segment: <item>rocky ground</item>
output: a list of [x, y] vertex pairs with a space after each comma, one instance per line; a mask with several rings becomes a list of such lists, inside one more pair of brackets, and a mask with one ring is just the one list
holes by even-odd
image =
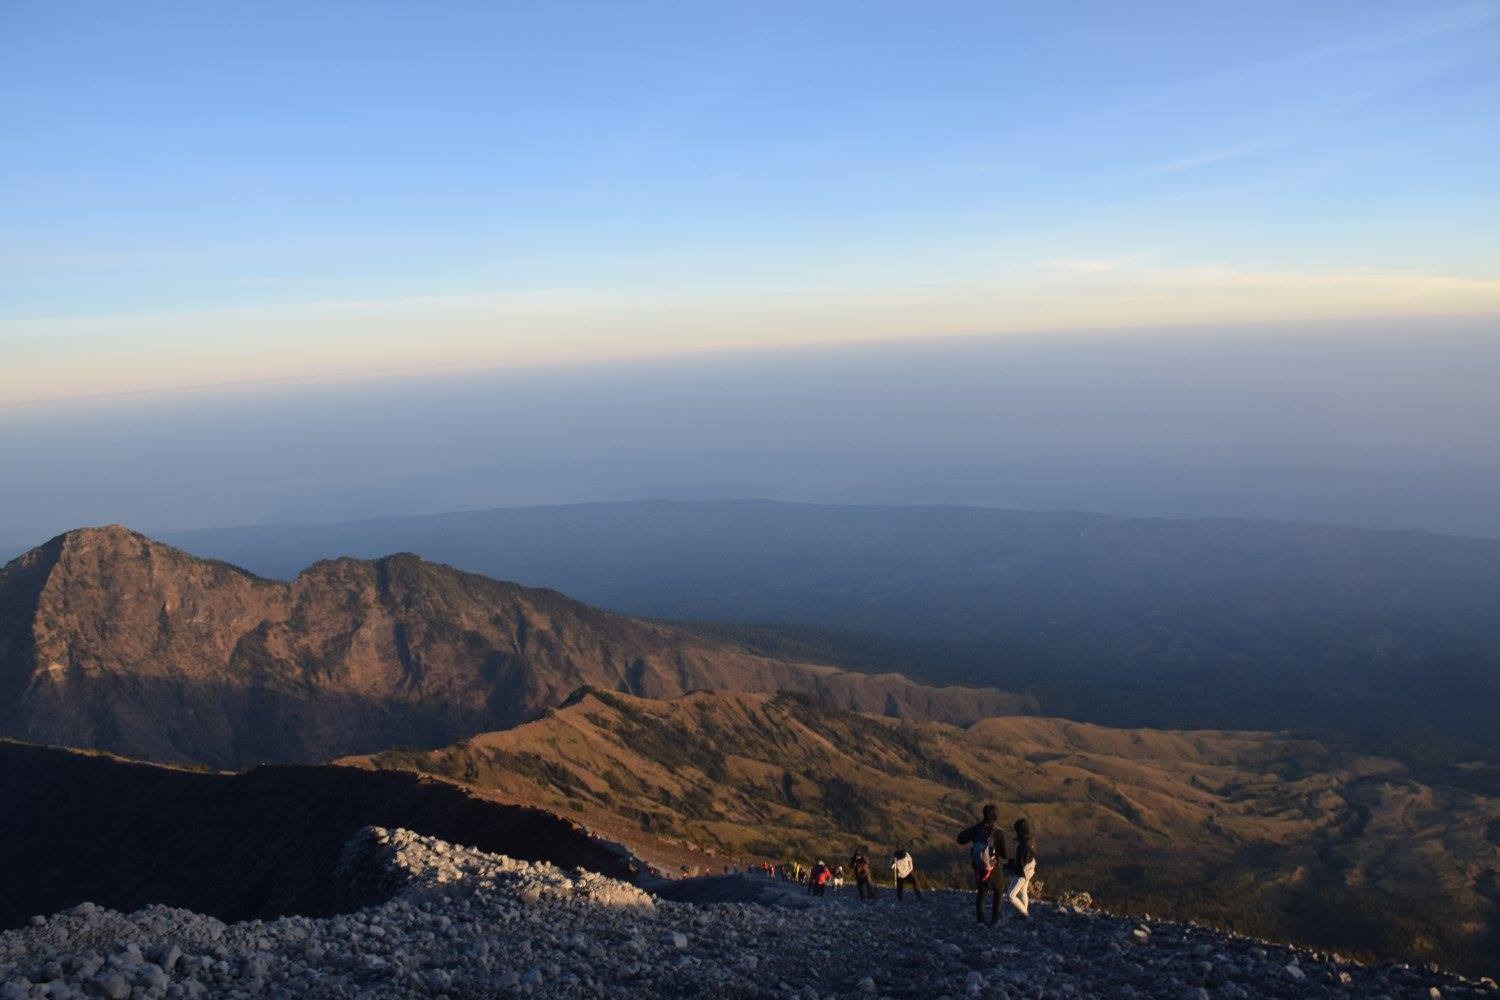
[[[1494, 984], [1406, 966], [1363, 966], [1332, 956], [1224, 935], [1191, 925], [1124, 918], [1072, 907], [1036, 904], [1028, 921], [1008, 912], [997, 928], [975, 927], [969, 895], [938, 891], [897, 906], [889, 890], [873, 903], [859, 903], [850, 889], [804, 906], [775, 905], [780, 888], [748, 875], [738, 895], [768, 902], [674, 903], [595, 874], [488, 855], [403, 831], [368, 828], [348, 844], [338, 872], [340, 893], [353, 902], [382, 900], [345, 915], [318, 919], [294, 917], [229, 924], [183, 910], [152, 906], [125, 916], [87, 903], [0, 936], [0, 998], [94, 996], [115, 998], [296, 996], [301, 997], [503, 996], [784, 997], [872, 996], [909, 997], [1428, 997], [1497, 996]], [[736, 896], [733, 882], [715, 878], [711, 896]]]

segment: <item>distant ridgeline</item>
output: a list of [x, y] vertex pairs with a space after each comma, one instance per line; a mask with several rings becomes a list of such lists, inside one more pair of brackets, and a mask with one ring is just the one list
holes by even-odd
[[768, 654], [869, 670], [897, 670], [934, 682], [992, 686], [1036, 695], [1044, 712], [1113, 725], [1316, 730], [1420, 764], [1471, 764], [1435, 777], [1483, 786], [1496, 772], [1472, 764], [1500, 759], [1500, 542], [1424, 533], [1225, 519], [1134, 519], [1074, 512], [1034, 512], [978, 508], [842, 506], [729, 501], [692, 503], [644, 502], [497, 510], [319, 525], [270, 526], [172, 535], [174, 544], [273, 576], [289, 577], [318, 558], [409, 551], [468, 570], [547, 587], [620, 611], [671, 619], [773, 624], [774, 628], [694, 630]]

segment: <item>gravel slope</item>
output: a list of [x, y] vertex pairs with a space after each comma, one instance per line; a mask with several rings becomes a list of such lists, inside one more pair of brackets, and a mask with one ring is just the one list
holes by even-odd
[[1494, 996], [1495, 984], [1399, 966], [1364, 967], [1329, 956], [1228, 936], [1190, 925], [1129, 919], [1036, 903], [1027, 922], [1008, 912], [998, 928], [976, 928], [968, 895], [937, 891], [898, 906], [889, 891], [872, 903], [858, 903], [850, 891], [800, 907], [669, 902], [604, 876], [485, 854], [407, 832], [366, 828], [346, 848], [336, 877], [347, 897], [385, 900], [354, 913], [321, 919], [294, 917], [230, 924], [182, 910], [150, 906], [127, 916], [85, 904], [0, 936], [0, 1000], [13, 997], [305, 996], [316, 997], [494, 996], [813, 997], [841, 996], [938, 997], [1365, 997]]

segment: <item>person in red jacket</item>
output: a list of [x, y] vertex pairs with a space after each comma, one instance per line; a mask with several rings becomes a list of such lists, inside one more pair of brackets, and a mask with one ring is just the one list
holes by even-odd
[[809, 894], [817, 896], [821, 896], [825, 894], [828, 885], [832, 878], [832, 872], [822, 860], [818, 860], [809, 873]]

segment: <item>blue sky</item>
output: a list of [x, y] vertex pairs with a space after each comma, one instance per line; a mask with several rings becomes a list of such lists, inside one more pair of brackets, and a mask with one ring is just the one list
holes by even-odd
[[0, 9], [0, 352], [0, 404], [247, 380], [662, 353], [709, 348], [1140, 324], [1500, 312], [1500, 2], [990, 3], [126, 3], [9, 0]]

